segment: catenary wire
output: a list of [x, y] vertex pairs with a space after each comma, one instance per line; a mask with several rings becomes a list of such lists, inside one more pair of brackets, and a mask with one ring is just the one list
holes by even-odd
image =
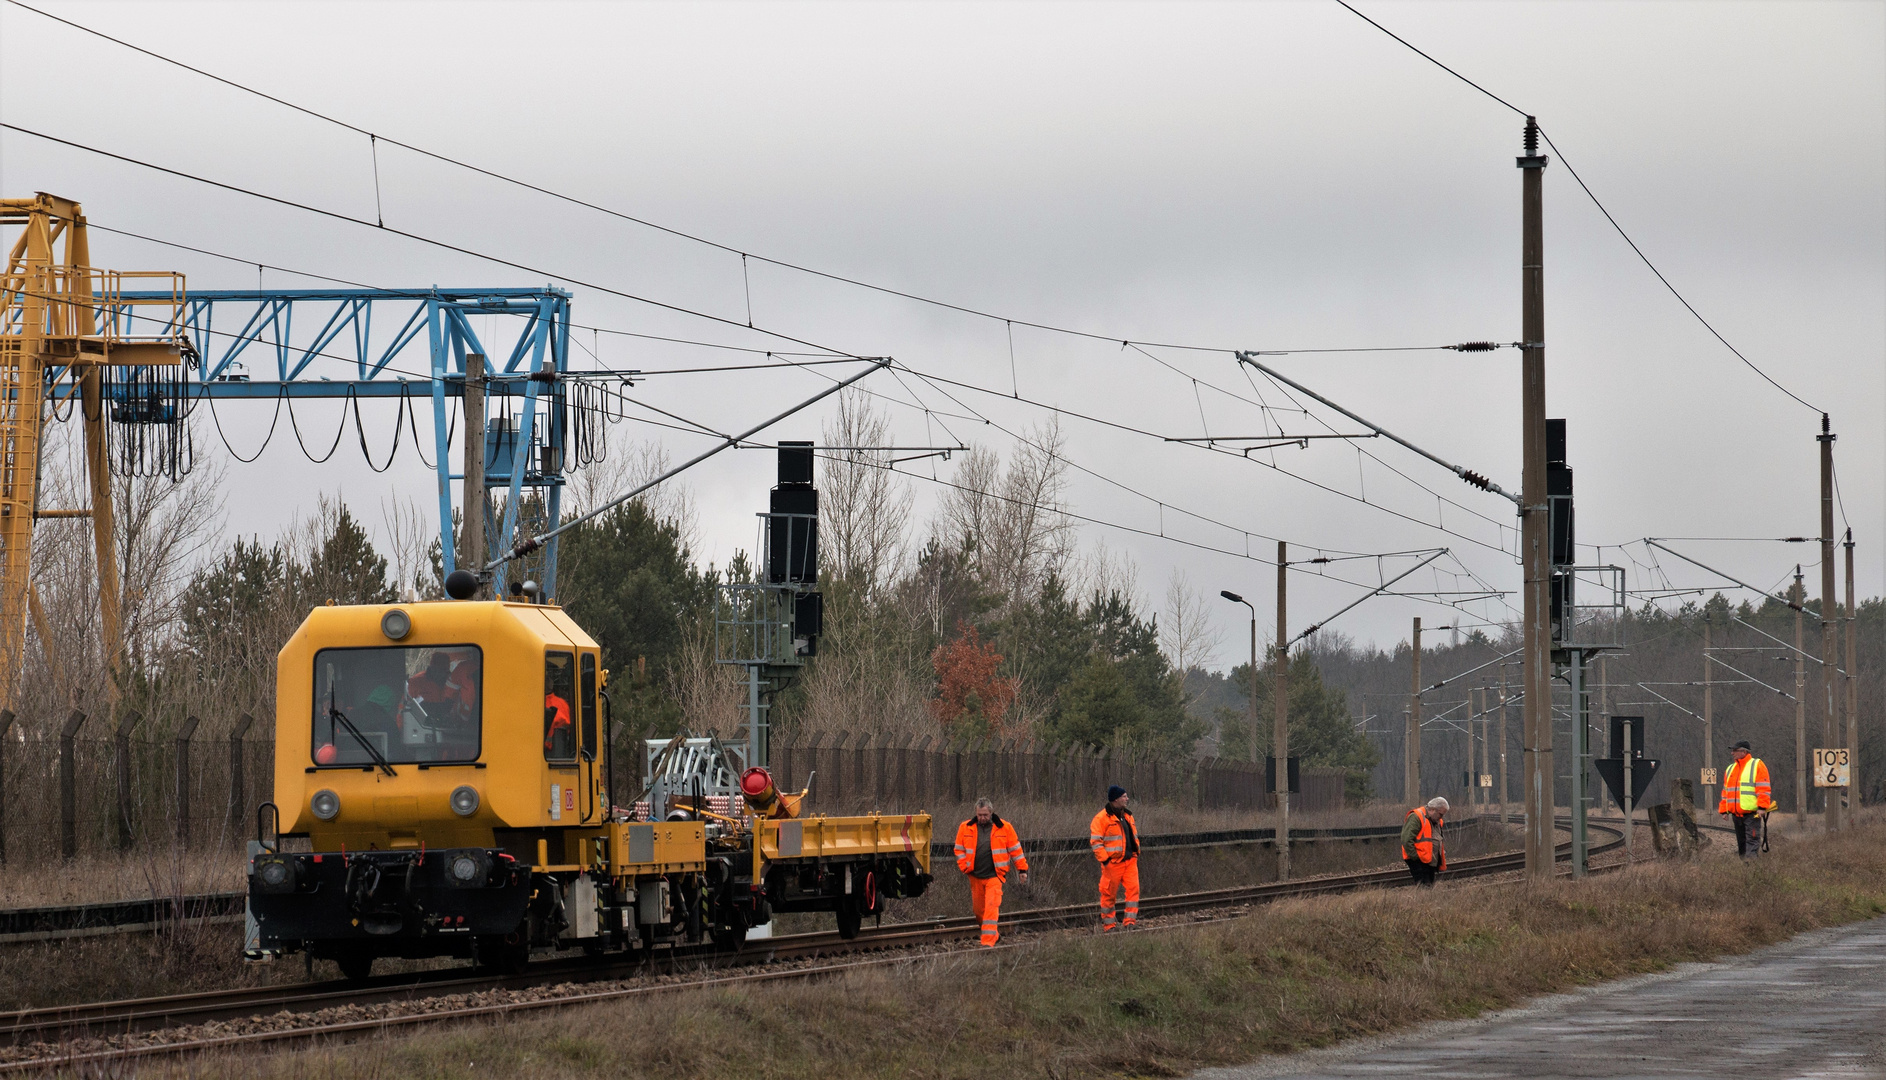
[[[404, 230], [390, 228], [336, 211], [321, 208], [196, 175], [116, 153], [11, 124], [0, 124], [1, 127], [57, 144], [66, 146], [170, 175], [241, 194], [306, 212], [368, 228], [375, 228], [409, 239], [445, 250], [533, 273], [545, 273], [541, 269], [498, 256], [489, 255], [466, 247]], [[732, 326], [741, 326], [737, 321], [690, 309], [574, 278], [566, 276], [564, 279], [602, 292], [676, 312], [702, 318]], [[1437, 526], [1382, 507], [1376, 506], [1386, 512], [1424, 526], [1438, 528], [1442, 531], [1488, 548], [1492, 550], [1500, 550], [1475, 539], [1454, 533], [1442, 526]], [[771, 336], [817, 349], [827, 348], [819, 344], [781, 333], [755, 328]], [[291, 426], [295, 426], [298, 439], [299, 435], [291, 402], [289, 406]], [[1356, 498], [1319, 484], [1317, 486], [1352, 499]], [[1099, 335], [1082, 335], [1105, 340], [1115, 340], [1109, 337], [1103, 338]], [[856, 354], [842, 353], [841, 355], [864, 359]], [[1247, 530], [1233, 529], [1246, 535], [1254, 535]], [[1022, 320], [1010, 320], [1021, 321], [1025, 325], [1034, 325]], [[837, 351], [828, 349], [828, 356]], [[1193, 347], [1165, 345], [1164, 347]], [[1159, 502], [1162, 509], [1165, 503]], [[1201, 520], [1210, 520], [1201, 516]], [[922, 377], [921, 373], [912, 372]], [[328, 457], [333, 452], [331, 447]]]
[[[933, 385], [943, 384], [1011, 401], [1147, 438], [1165, 442], [1165, 436], [1130, 425], [988, 388], [915, 369], [905, 362], [899, 361], [895, 366]], [[1439, 531], [1468, 543], [1507, 555], [1512, 553], [1478, 539], [1412, 516], [1321, 483], [1279, 466], [1219, 447], [1195, 446], [1199, 449], [1249, 461], [1330, 493], [1412, 523]], [[1235, 532], [1272, 540], [1276, 538], [1232, 526], [1208, 517], [1173, 507], [1188, 515]], [[1164, 506], [1172, 505], [1124, 485], [1118, 485], [1134, 494]], [[984, 417], [977, 417], [981, 422], [1001, 430], [1012, 438], [1021, 438]], [[945, 396], [965, 409], [971, 408], [945, 391]], [[1108, 483], [1119, 483], [1101, 475]]]
[[[17, 7], [164, 63], [368, 138], [373, 145], [383, 143], [544, 196], [733, 255], [828, 280], [992, 321], [1097, 341], [1134, 341], [1117, 335], [1092, 332], [1003, 315], [757, 253], [612, 208], [374, 132], [334, 116], [285, 99], [16, 0], [6, 0]], [[1288, 355], [1296, 353], [1357, 353], [1423, 351], [1453, 348], [1449, 346], [1368, 347], [1264, 350], [1264, 355]], [[1229, 352], [1224, 347], [1139, 340], [1139, 344], [1197, 351]], [[384, 227], [382, 223], [362, 222], [372, 227]], [[728, 320], [728, 325], [741, 325], [737, 320]]]
[[[1447, 534], [1452, 535], [1467, 542], [1493, 550], [1499, 550], [1504, 554], [1508, 554], [1503, 548], [1485, 544], [1483, 541], [1446, 529], [1444, 524], [1429, 523], [1421, 519], [1410, 516], [1369, 501], [1366, 496], [1359, 498], [1321, 484], [1285, 469], [1275, 463], [1273, 454], [1273, 459], [1270, 463], [1258, 462], [1258, 464], [1271, 468], [1276, 471], [1311, 484], [1322, 489], [1362, 503], [1425, 527], [1435, 528]], [[190, 245], [181, 244], [124, 230], [104, 228], [105, 231], [128, 236], [149, 242], [171, 246], [231, 261], [239, 262], [245, 265], [252, 265], [263, 266], [269, 264], [256, 262], [201, 248]], [[1452, 505], [1465, 512], [1494, 524], [1496, 528], [1500, 528], [1498, 523], [1471, 509], [1441, 495], [1424, 484], [1391, 465], [1383, 461], [1377, 456], [1358, 447], [1358, 451], [1399, 476], [1432, 495], [1439, 500], [1447, 504]], [[1192, 380], [1196, 385], [1202, 382], [1208, 387], [1237, 400], [1244, 401], [1248, 404], [1254, 404], [1263, 411], [1269, 408], [1260, 402], [1251, 402], [1234, 393], [1205, 380], [1200, 380], [1180, 370], [1161, 358], [1155, 356], [1147, 351], [1138, 344], [1130, 341], [1122, 341], [1123, 346], [1130, 346], [1148, 358], [1182, 376]], [[1418, 347], [1401, 347], [1373, 350], [1349, 350], [1327, 349], [1305, 350], [1267, 350], [1263, 351], [1265, 355], [1274, 355], [1287, 354], [1293, 351], [1317, 352], [1358, 351], [1411, 351], [1415, 349], [1434, 350], [1441, 350], [1453, 348], [1450, 346], [1422, 346]], [[654, 335], [645, 335], [632, 332], [585, 326], [579, 327], [574, 323], [571, 328], [579, 328], [596, 330], [607, 333], [641, 337], [654, 337], [660, 340], [674, 341], [685, 344], [704, 345], [708, 347], [727, 348], [741, 348], [736, 346], [722, 346], [711, 343], [693, 342], [684, 339], [664, 338]], [[336, 282], [362, 288], [373, 288], [374, 286], [366, 285], [346, 279], [324, 275], [312, 274], [283, 267], [273, 267], [279, 271]], [[1114, 426], [1140, 434], [1150, 435], [1151, 433], [1142, 431], [1122, 425], [1112, 424], [1112, 422], [1066, 410], [1059, 410], [1089, 421]], [[813, 355], [824, 358], [823, 362], [843, 362], [858, 359], [850, 354], [841, 354], [825, 351]], [[774, 350], [749, 349], [745, 351], [759, 352], [763, 351], [770, 356], [786, 356], [790, 354]], [[761, 365], [766, 367], [805, 366], [804, 363], [788, 363], [773, 365]], [[316, 213], [331, 214], [332, 212], [311, 208], [303, 207], [299, 204], [288, 203], [298, 208], [309, 209]], [[262, 195], [242, 189], [236, 189], [258, 197], [275, 201], [271, 196]], [[987, 393], [994, 393], [983, 388], [960, 384], [968, 388]], [[338, 215], [357, 224], [369, 224], [358, 219], [348, 218], [344, 215]], [[430, 377], [416, 372], [403, 372], [417, 378]], [[190, 178], [219, 186], [224, 186], [215, 181], [203, 180], [197, 177]], [[135, 162], [168, 172], [173, 171], [142, 162]], [[1317, 418], [1318, 422], [1328, 430], [1334, 430], [1325, 422]], [[1055, 408], [1040, 403], [1030, 402], [1038, 407], [1049, 408]], [[491, 258], [495, 261], [505, 261], [489, 256], [477, 255], [482, 258]], [[104, 151], [94, 151], [108, 156], [117, 157]], [[1306, 410], [1302, 410], [1299, 405], [1300, 410], [1307, 417], [1312, 415]], [[720, 317], [703, 315], [704, 318], [717, 319]], [[423, 295], [423, 290], [415, 291], [414, 295]], [[1011, 394], [1010, 397], [1020, 400], [1018, 395]], [[671, 373], [687, 373], [684, 369]], [[896, 378], [895, 368], [892, 368], [893, 377]], [[921, 377], [925, 377], [921, 373], [913, 372]], [[412, 234], [401, 233], [400, 235], [408, 236]], [[729, 320], [719, 319], [719, 321], [726, 322]], [[951, 431], [952, 438], [957, 436]], [[88, 150], [94, 148], [80, 147]], [[52, 141], [65, 142], [55, 139]], [[451, 248], [453, 245], [444, 245]], [[395, 372], [401, 369], [394, 368]], [[47, 138], [52, 138], [48, 136], [41, 136]], [[944, 426], [947, 432], [947, 425]], [[417, 238], [423, 240], [426, 238]]]
[[142, 168], [322, 217], [394, 235], [445, 251], [551, 279], [566, 281], [598, 292], [665, 310], [755, 332], [822, 351], [826, 354], [864, 360], [872, 358], [760, 327], [747, 327], [737, 320], [691, 309], [572, 276], [555, 274], [539, 267], [391, 226], [385, 226], [348, 214], [277, 196], [52, 135], [11, 123], [0, 123], [0, 128]]
[[1766, 382], [1796, 402], [1817, 412], [1824, 412], [1781, 384], [1751, 360], [1724, 337], [1681, 293], [1655, 265], [1589, 187], [1543, 127], [1537, 125], [1533, 116], [1478, 84], [1362, 13], [1345, 0], [1335, 0], [1343, 7], [1413, 52], [1496, 102], [1533, 122], [1546, 143], [1581, 189], [1617, 233], [1665, 288], [1713, 337]]

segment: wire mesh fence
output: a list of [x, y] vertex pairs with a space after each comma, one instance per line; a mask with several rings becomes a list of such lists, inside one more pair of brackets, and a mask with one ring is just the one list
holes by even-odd
[[74, 709], [63, 717], [0, 725], [0, 862], [28, 865], [156, 843], [194, 847], [235, 845], [253, 833], [255, 807], [272, 796], [274, 746], [255, 722], [239, 716], [213, 724], [190, 716], [157, 726], [130, 712], [111, 724]]
[[[1261, 764], [1216, 758], [1171, 760], [1145, 754], [1042, 743], [1025, 739], [950, 740], [934, 735], [917, 737], [830, 732], [786, 735], [775, 740], [770, 749], [772, 769], [781, 786], [792, 791], [810, 785], [807, 808], [814, 813], [843, 813], [956, 805], [982, 797], [1050, 803], [1098, 804], [1109, 786], [1118, 783], [1143, 803], [1178, 805], [1189, 809], [1262, 810], [1274, 808], [1275, 796], [1266, 793], [1266, 769]], [[1309, 768], [1300, 771], [1301, 792], [1292, 803], [1301, 812], [1332, 812], [1343, 808], [1345, 770]]]

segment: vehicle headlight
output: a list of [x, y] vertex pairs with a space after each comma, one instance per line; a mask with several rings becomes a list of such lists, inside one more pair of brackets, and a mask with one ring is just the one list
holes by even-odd
[[468, 852], [456, 856], [449, 862], [449, 872], [455, 884], [468, 885], [478, 882], [484, 875], [481, 860]]
[[280, 858], [271, 858], [258, 861], [255, 871], [259, 887], [264, 891], [274, 893], [291, 891], [295, 885], [295, 876], [293, 867], [285, 860]]
[[406, 611], [399, 609], [394, 609], [384, 613], [381, 624], [383, 635], [392, 640], [401, 640], [411, 632], [411, 619]]
[[453, 790], [450, 796], [450, 805], [454, 812], [463, 817], [469, 817], [477, 812], [481, 802], [479, 793], [475, 788], [469, 785], [461, 785]]
[[337, 816], [340, 810], [340, 800], [337, 794], [329, 789], [322, 789], [313, 795], [310, 805], [312, 811], [317, 818], [324, 821], [331, 821]]

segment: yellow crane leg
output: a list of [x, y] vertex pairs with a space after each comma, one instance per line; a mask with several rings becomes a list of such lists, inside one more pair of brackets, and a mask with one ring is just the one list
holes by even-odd
[[120, 676], [124, 650], [121, 609], [122, 592], [116, 557], [114, 512], [106, 437], [107, 407], [102, 398], [102, 371], [98, 366], [87, 367], [81, 377], [81, 396], [91, 508], [91, 520], [96, 562], [100, 615], [101, 645], [106, 663], [106, 701], [114, 710], [120, 693]]

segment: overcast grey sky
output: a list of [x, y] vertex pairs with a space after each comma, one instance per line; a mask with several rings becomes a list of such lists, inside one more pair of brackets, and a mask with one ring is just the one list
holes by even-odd
[[[1126, 338], [1233, 350], [1426, 345], [1519, 337], [1519, 118], [1334, 4], [109, 4], [37, 0], [37, 6], [380, 133], [748, 250], [1020, 319], [1092, 331], [1112, 343], [1015, 328], [1013, 386], [1022, 396], [1165, 435], [1265, 431], [1261, 409], [1212, 388], [1283, 404], [1274, 386], [1247, 381], [1226, 351], [1149, 350], [1179, 373], [1117, 343]], [[1845, 515], [1861, 543], [1861, 592], [1881, 592], [1886, 515], [1886, 7], [1876, 3], [1358, 4], [1359, 9], [1534, 115], [1633, 238], [1731, 343], [1834, 421]], [[1545, 178], [1549, 414], [1568, 418], [1582, 541], [1617, 546], [1648, 536], [1814, 535], [1817, 415], [1766, 384], [1705, 331], [1638, 261], [1555, 159]], [[1388, 444], [1323, 441], [1253, 463], [1065, 418], [1071, 487], [1077, 513], [1242, 553], [1247, 531], [1337, 551], [1451, 547], [1447, 568], [1513, 589], [1511, 506]], [[0, 119], [177, 168], [371, 219], [376, 210], [367, 140], [115, 47], [9, 5], [0, 9]], [[91, 221], [252, 259], [384, 286], [541, 284], [534, 276], [6, 133], [0, 136], [0, 191], [50, 190], [83, 201]], [[741, 260], [380, 146], [380, 192], [388, 225], [744, 322]], [[1517, 352], [1306, 354], [1270, 361], [1293, 378], [1502, 485], [1519, 485]], [[1005, 325], [751, 263], [752, 319], [763, 327], [985, 387], [1012, 389]], [[228, 530], [272, 534], [323, 490], [342, 492], [371, 523], [389, 490], [428, 502], [433, 476], [408, 453], [384, 477], [368, 473], [350, 436], [332, 462], [316, 467], [279, 436], [255, 465], [229, 464]], [[1016, 401], [875, 376], [900, 444], [982, 441], [999, 448], [1045, 413]], [[1209, 595], [1227, 587], [1270, 600], [1274, 545], [1249, 540], [1255, 561], [1089, 524], [1082, 537], [1130, 554], [1151, 605], [1176, 566]], [[652, 377], [638, 391], [651, 403], [733, 430], [825, 385], [815, 374]], [[751, 545], [772, 458], [740, 451], [692, 473], [707, 561]], [[572, 286], [578, 324], [752, 345], [760, 338]], [[184, 270], [193, 287], [253, 288], [255, 269], [102, 234], [92, 240], [99, 266]], [[1393, 597], [1365, 604], [1334, 627], [1383, 645], [1456, 617], [1449, 609]], [[1764, 586], [1818, 554], [1804, 546], [1696, 543], [1685, 549]], [[725, 353], [601, 336], [601, 361], [616, 368], [694, 365]], [[1296, 578], [1292, 622], [1318, 620], [1360, 593], [1351, 585]], [[224, 410], [230, 441], [247, 456], [269, 428], [268, 408]], [[1663, 586], [1641, 545], [1586, 554], [1632, 567], [1634, 589]], [[661, 438], [678, 459], [705, 447], [702, 438], [624, 424], [617, 438]], [[334, 431], [334, 404], [300, 412], [308, 431]], [[817, 437], [811, 412], [767, 435]], [[1665, 557], [1670, 582], [1718, 583]], [[913, 478], [922, 518], [940, 489]], [[1323, 430], [1295, 413], [1276, 413], [1291, 432]], [[201, 430], [205, 456], [228, 458], [212, 429]], [[1424, 571], [1419, 588], [1471, 587]], [[1219, 611], [1237, 643], [1243, 609]], [[1461, 621], [1503, 616], [1481, 603]]]

